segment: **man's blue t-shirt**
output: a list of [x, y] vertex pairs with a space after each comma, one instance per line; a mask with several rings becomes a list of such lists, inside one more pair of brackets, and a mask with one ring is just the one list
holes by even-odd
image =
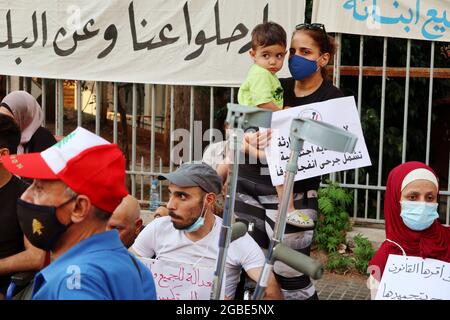
[[120, 240], [117, 230], [113, 230], [94, 235], [78, 243], [36, 275], [33, 290], [33, 300], [89, 300], [93, 299], [126, 300], [130, 299], [141, 300], [156, 300], [156, 291], [152, 275], [148, 268], [129, 253]]

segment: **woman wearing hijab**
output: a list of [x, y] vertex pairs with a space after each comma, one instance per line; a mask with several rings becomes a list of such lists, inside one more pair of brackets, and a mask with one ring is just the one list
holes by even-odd
[[420, 162], [408, 162], [394, 168], [389, 174], [386, 189], [384, 208], [386, 235], [386, 239], [374, 256], [369, 264], [372, 299], [376, 296], [377, 289], [385, 268], [389, 254], [411, 256], [435, 259], [450, 263], [450, 228], [441, 225], [438, 220], [438, 194], [439, 188], [437, 176], [431, 168]]
[[56, 140], [49, 130], [41, 126], [44, 116], [41, 107], [32, 95], [25, 91], [13, 91], [3, 99], [0, 105], [0, 113], [3, 113], [13, 117], [19, 125], [21, 132], [21, 141], [16, 154], [37, 152], [41, 152], [56, 143]]

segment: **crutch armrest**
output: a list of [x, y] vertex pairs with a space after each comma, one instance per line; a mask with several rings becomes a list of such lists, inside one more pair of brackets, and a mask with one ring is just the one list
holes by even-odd
[[306, 255], [294, 250], [283, 244], [279, 242], [275, 247], [273, 251], [273, 255], [275, 259], [284, 263], [296, 270], [305, 274], [316, 280], [321, 278], [323, 275], [324, 269], [321, 263]]

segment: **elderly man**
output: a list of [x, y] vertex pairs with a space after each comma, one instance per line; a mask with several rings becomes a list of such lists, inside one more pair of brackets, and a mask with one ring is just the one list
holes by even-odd
[[52, 263], [36, 275], [33, 290], [33, 299], [155, 299], [155, 289], [152, 276], [148, 269], [130, 254], [123, 245], [116, 230], [106, 231], [106, 224], [112, 213], [127, 194], [125, 186], [125, 163], [123, 155], [118, 147], [82, 128], [78, 128], [57, 144], [42, 152], [6, 157], [2, 158], [4, 166], [11, 172], [20, 176], [34, 179], [33, 183], [22, 195], [17, 204], [19, 222], [24, 233], [34, 246], [51, 252]]
[[118, 230], [120, 238], [125, 247], [128, 248], [133, 244], [136, 238], [142, 229], [143, 221], [140, 215], [140, 206], [138, 200], [134, 197], [128, 194], [122, 201], [120, 205], [116, 208], [108, 222], [106, 230], [110, 230], [114, 229]]
[[[190, 265], [200, 265], [215, 268], [219, 250], [218, 242], [223, 219], [213, 214], [213, 207], [217, 196], [222, 190], [222, 180], [213, 168], [204, 163], [185, 163], [175, 172], [159, 176], [159, 179], [165, 179], [169, 180], [170, 199], [167, 205], [169, 216], [162, 217], [154, 220], [141, 232], [130, 250], [138, 256], [149, 258], [155, 257], [162, 261], [177, 262]], [[225, 298], [233, 300], [242, 267], [251, 279], [258, 280], [264, 264], [264, 256], [262, 251], [254, 240], [247, 233], [242, 237], [237, 239], [230, 244], [226, 261]], [[282, 299], [282, 294], [272, 274], [266, 292], [265, 299]]]

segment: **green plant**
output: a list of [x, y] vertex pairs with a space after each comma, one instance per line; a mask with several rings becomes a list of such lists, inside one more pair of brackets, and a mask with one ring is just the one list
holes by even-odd
[[353, 239], [355, 246], [353, 250], [354, 258], [353, 256], [354, 261], [354, 265], [356, 269], [360, 272], [364, 274], [367, 272], [368, 263], [375, 253], [375, 251], [372, 245], [368, 239], [361, 234], [357, 234]]
[[335, 271], [340, 273], [344, 273], [350, 269], [352, 265], [352, 261], [350, 257], [346, 255], [341, 254], [337, 252], [333, 252], [329, 254], [326, 268], [331, 271]]
[[314, 237], [315, 242], [320, 250], [324, 250], [327, 252], [335, 252], [338, 245], [346, 242], [346, 233], [350, 228], [349, 216], [347, 210], [348, 206], [352, 203], [352, 194], [348, 191], [340, 187], [335, 183], [328, 181], [327, 180], [328, 186], [319, 189], [318, 196], [318, 201], [320, 214], [318, 219], [316, 231]]

